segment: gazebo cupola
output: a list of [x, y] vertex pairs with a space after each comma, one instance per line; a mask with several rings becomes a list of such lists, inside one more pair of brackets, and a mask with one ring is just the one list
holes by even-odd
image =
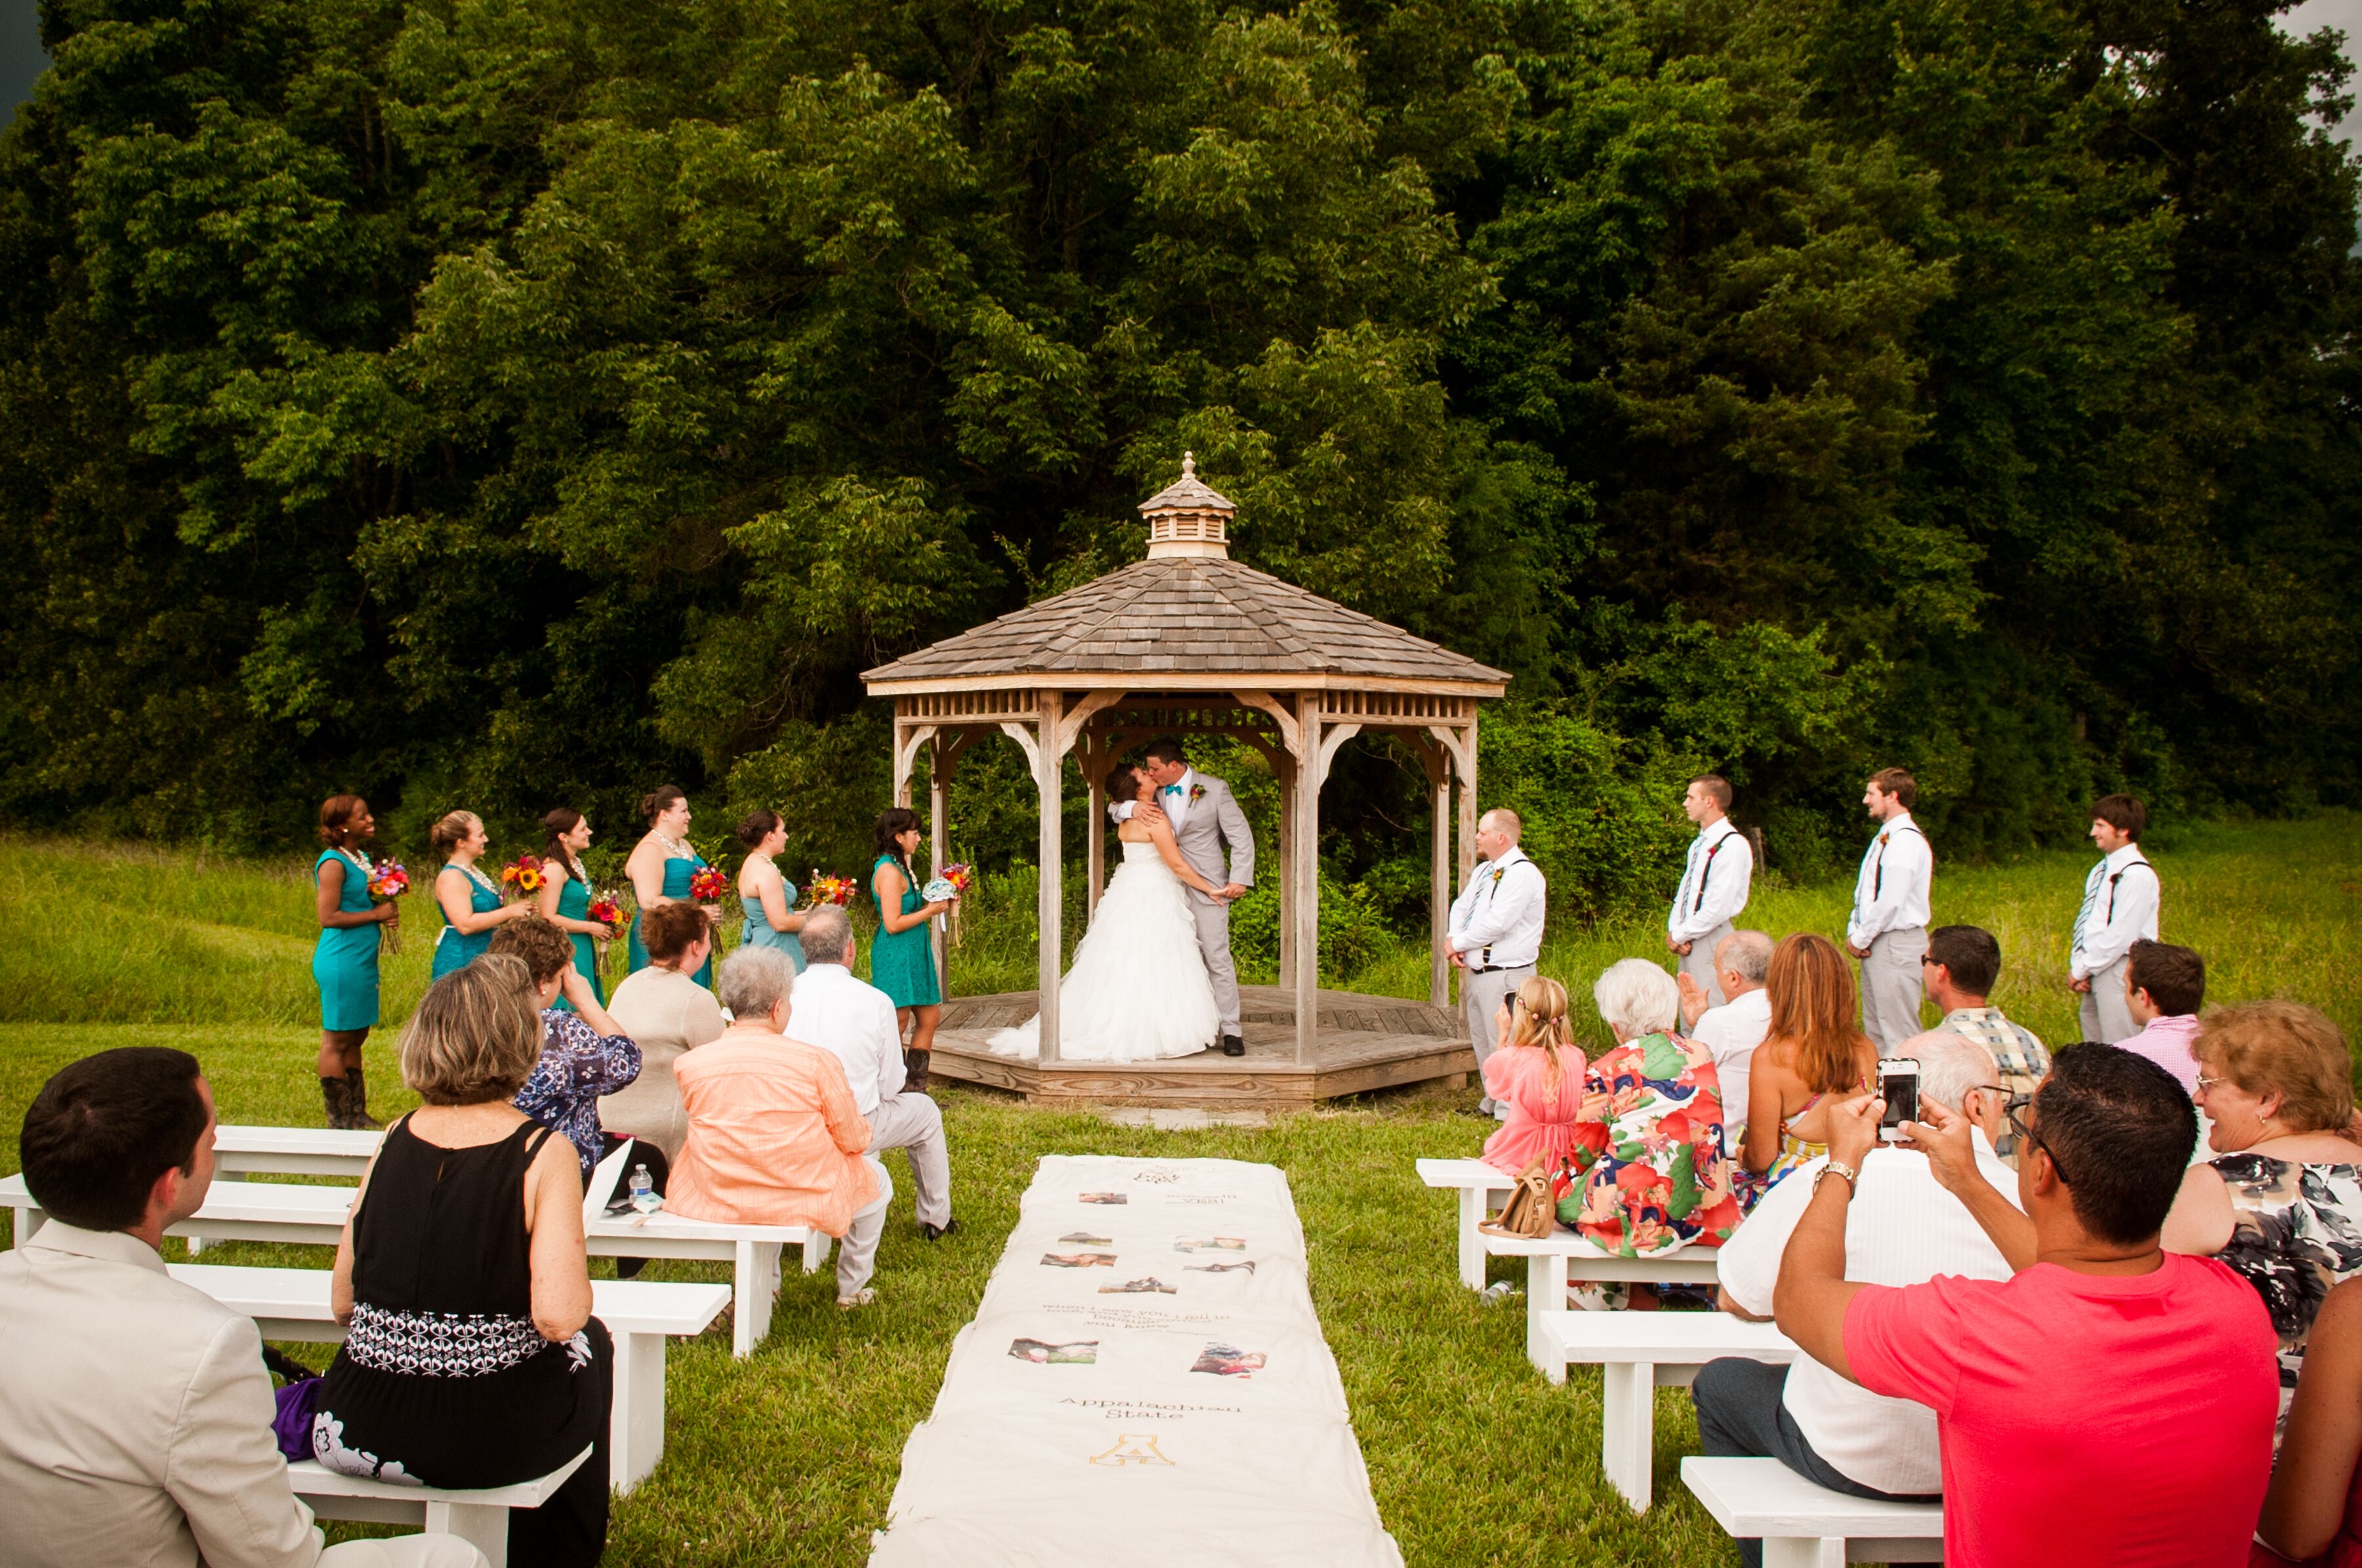
[[1148, 558], [1228, 557], [1227, 525], [1237, 510], [1234, 503], [1197, 479], [1193, 452], [1185, 452], [1180, 480], [1141, 504], [1138, 509], [1149, 524]]

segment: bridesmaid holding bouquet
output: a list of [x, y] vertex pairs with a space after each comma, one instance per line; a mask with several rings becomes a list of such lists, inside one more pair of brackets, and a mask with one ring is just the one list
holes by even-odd
[[742, 821], [736, 837], [749, 852], [736, 879], [744, 911], [743, 945], [773, 947], [784, 954], [800, 975], [807, 966], [797, 934], [805, 925], [806, 914], [793, 912], [799, 892], [776, 867], [775, 856], [783, 849], [787, 836], [782, 819], [775, 811], [757, 809]]
[[880, 928], [871, 948], [871, 984], [887, 994], [896, 1007], [898, 1021], [911, 1029], [904, 1055], [908, 1088], [923, 1093], [930, 1066], [933, 1040], [940, 1020], [942, 999], [929, 926], [933, 917], [952, 908], [951, 901], [925, 901], [911, 870], [910, 858], [921, 837], [920, 818], [909, 808], [897, 806], [881, 814], [873, 834], [877, 855], [871, 869], [871, 889], [879, 911]]
[[394, 902], [373, 903], [369, 890], [373, 867], [357, 845], [374, 834], [375, 823], [366, 801], [353, 794], [330, 796], [321, 808], [318, 834], [325, 847], [315, 863], [316, 913], [321, 928], [312, 966], [322, 1002], [322, 1039], [316, 1065], [330, 1128], [371, 1130], [381, 1124], [367, 1117], [362, 1048], [380, 1014], [380, 932], [399, 920]]
[[462, 968], [488, 949], [492, 932], [502, 923], [534, 911], [532, 903], [505, 904], [498, 882], [478, 868], [477, 862], [488, 845], [488, 836], [479, 816], [462, 809], [446, 814], [431, 830], [430, 844], [447, 860], [433, 882], [435, 898], [447, 923], [436, 938], [430, 975], [434, 980]]
[[[690, 900], [692, 878], [708, 865], [686, 839], [692, 811], [683, 790], [667, 783], [649, 792], [640, 804], [650, 829], [627, 858], [625, 872], [635, 890], [638, 911]], [[635, 912], [629, 930], [627, 975], [646, 966], [651, 960], [640, 936], [639, 914]], [[711, 956], [692, 977], [711, 990], [713, 979]]]
[[[545, 879], [535, 901], [540, 912], [571, 939], [575, 967], [586, 979], [597, 1002], [603, 1008], [607, 1000], [599, 972], [599, 944], [610, 936], [609, 927], [590, 918], [592, 888], [579, 856], [590, 842], [592, 830], [581, 812], [561, 806], [546, 813], [543, 820], [546, 836], [542, 864]], [[574, 1010], [562, 992], [552, 1005], [570, 1012]]]

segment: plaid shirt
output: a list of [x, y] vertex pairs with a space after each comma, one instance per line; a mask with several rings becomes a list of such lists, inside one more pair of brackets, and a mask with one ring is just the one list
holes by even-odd
[[580, 1016], [566, 1009], [543, 1009], [544, 1045], [538, 1063], [512, 1102], [517, 1109], [566, 1137], [576, 1147], [586, 1183], [602, 1154], [598, 1099], [630, 1086], [639, 1075], [642, 1064], [640, 1047], [627, 1036], [599, 1036]]
[[[2010, 1094], [2029, 1093], [2050, 1068], [2050, 1057], [2041, 1040], [2030, 1031], [2008, 1020], [1998, 1008], [1989, 1007], [1955, 1009], [1939, 1022], [1937, 1030], [1954, 1032], [1986, 1047], [1993, 1056], [2003, 1088]], [[2014, 1159], [2017, 1139], [2005, 1126], [1995, 1140], [1995, 1152], [2005, 1159]]]

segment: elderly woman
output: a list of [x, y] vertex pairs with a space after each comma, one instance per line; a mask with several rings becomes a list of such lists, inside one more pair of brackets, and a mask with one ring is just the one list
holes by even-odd
[[682, 1054], [720, 1037], [726, 1026], [718, 1000], [692, 977], [708, 964], [712, 945], [711, 919], [693, 904], [673, 903], [647, 911], [641, 923], [650, 963], [630, 975], [618, 986], [610, 1010], [618, 1026], [640, 1045], [642, 1070], [635, 1084], [601, 1099], [601, 1123], [611, 1132], [635, 1137], [661, 1149], [668, 1161], [678, 1161], [689, 1131], [674, 1066]]
[[892, 1190], [886, 1166], [866, 1154], [872, 1136], [835, 1055], [787, 1037], [795, 970], [784, 956], [771, 948], [736, 950], [720, 967], [721, 999], [734, 1021], [718, 1039], [679, 1058], [674, 1067], [690, 1124], [686, 1144], [673, 1172], [667, 1208], [684, 1217], [722, 1222], [812, 1227], [841, 1240], [836, 1267], [837, 1305], [847, 1309], [874, 1302], [877, 1292], [867, 1286]]
[[434, 983], [419, 1005], [398, 1046], [403, 1080], [425, 1103], [391, 1126], [365, 1176], [337, 1251], [331, 1306], [350, 1332], [320, 1384], [311, 1438], [315, 1458], [341, 1474], [450, 1488], [487, 1488], [528, 1481], [555, 1471], [589, 1446], [593, 1453], [541, 1508], [509, 1513], [507, 1560], [519, 1567], [595, 1564], [603, 1549], [608, 1522], [612, 1340], [591, 1311], [578, 1162], [568, 1143], [509, 1104], [542, 1055], [543, 1025], [524, 964], [491, 954]]
[[1718, 1072], [1707, 1050], [1674, 1032], [1680, 993], [1672, 977], [1653, 962], [1629, 958], [1608, 966], [1595, 984], [1595, 1002], [1617, 1043], [1588, 1066], [1574, 1136], [1573, 1161], [1583, 1184], [1573, 1229], [1608, 1252], [1628, 1256], [1664, 1253], [1693, 1243], [1717, 1247], [1740, 1218], [1726, 1150]]
[[2259, 1291], [2279, 1335], [2283, 1421], [2298, 1378], [2312, 1322], [2333, 1286], [2362, 1274], [2362, 1148], [2345, 1135], [2356, 1112], [2346, 1043], [2334, 1022], [2314, 1009], [2287, 1001], [2263, 1001], [2212, 1011], [2202, 1021], [2193, 1048], [2199, 1063], [2197, 1106], [2213, 1121], [2206, 1140], [2215, 1155], [2191, 1167], [2165, 1224], [2162, 1242], [2169, 1251], [2219, 1258]]

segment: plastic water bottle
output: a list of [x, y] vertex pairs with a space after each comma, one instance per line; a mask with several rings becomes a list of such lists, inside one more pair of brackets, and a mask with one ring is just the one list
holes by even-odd
[[655, 1212], [661, 1205], [661, 1199], [653, 1191], [652, 1176], [645, 1164], [635, 1165], [628, 1179], [628, 1191], [630, 1206], [635, 1210], [644, 1214]]

